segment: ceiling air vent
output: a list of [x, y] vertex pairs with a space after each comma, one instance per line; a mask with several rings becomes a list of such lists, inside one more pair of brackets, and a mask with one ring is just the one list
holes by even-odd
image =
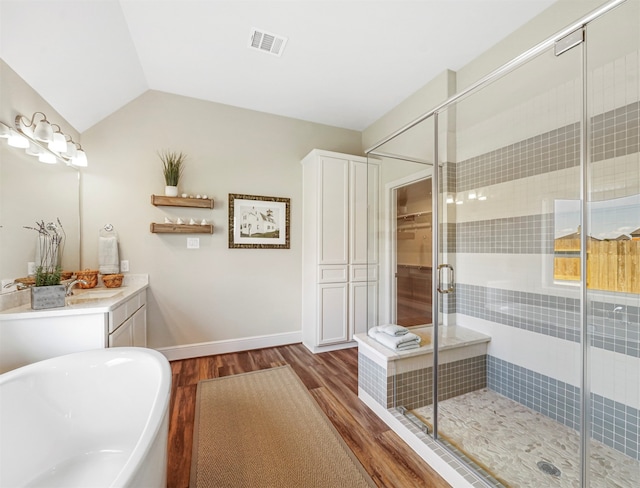
[[281, 56], [282, 53], [287, 42], [287, 38], [261, 30], [253, 28], [251, 32], [251, 36], [249, 42], [249, 47], [264, 52], [277, 56]]

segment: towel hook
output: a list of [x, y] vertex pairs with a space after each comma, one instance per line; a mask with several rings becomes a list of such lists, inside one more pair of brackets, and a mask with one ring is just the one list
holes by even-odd
[[104, 230], [108, 231], [106, 232], [110, 232], [114, 229], [113, 228], [112, 224], [107, 224], [104, 226]]

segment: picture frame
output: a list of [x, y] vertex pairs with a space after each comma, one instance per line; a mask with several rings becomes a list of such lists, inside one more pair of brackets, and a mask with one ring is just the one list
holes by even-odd
[[237, 194], [230, 193], [229, 197], [228, 248], [261, 249], [290, 249], [290, 198]]

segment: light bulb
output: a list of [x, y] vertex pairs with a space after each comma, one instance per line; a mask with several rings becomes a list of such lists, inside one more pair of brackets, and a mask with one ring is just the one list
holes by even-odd
[[44, 142], [49, 142], [53, 140], [53, 130], [49, 122], [46, 119], [39, 122], [36, 126], [34, 132], [34, 139]]
[[48, 152], [43, 151], [39, 156], [38, 158], [40, 162], [47, 164], [54, 164], [57, 162], [57, 158], [52, 154]]
[[53, 134], [51, 142], [49, 142], [48, 146], [50, 150], [60, 153], [66, 152], [67, 148], [67, 144], [65, 136], [61, 132], [57, 132]]
[[39, 156], [41, 151], [40, 147], [39, 147], [34, 143], [30, 142], [28, 147], [25, 151], [27, 155], [35, 156]]
[[69, 158], [72, 159], [76, 157], [77, 153], [77, 149], [74, 143], [69, 141], [67, 144], [67, 148], [64, 155]]
[[72, 163], [74, 166], [81, 167], [86, 167], [88, 166], [88, 162], [85, 151], [81, 149], [79, 149], [75, 158], [72, 159]]
[[8, 139], [8, 144], [13, 147], [25, 149], [29, 147], [29, 142], [26, 138], [15, 132], [12, 132]]

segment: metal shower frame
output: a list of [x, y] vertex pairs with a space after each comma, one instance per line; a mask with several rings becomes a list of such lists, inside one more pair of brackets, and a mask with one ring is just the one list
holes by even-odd
[[[487, 85], [510, 73], [530, 60], [556, 46], [556, 56], [582, 43], [581, 69], [582, 83], [582, 104], [580, 154], [580, 218], [582, 229], [580, 241], [581, 256], [586, 256], [587, 252], [588, 221], [586, 217], [585, 204], [588, 194], [588, 163], [589, 157], [588, 136], [590, 132], [590, 123], [587, 107], [587, 52], [584, 34], [587, 25], [628, 0], [611, 0], [528, 50], [517, 56], [435, 107], [384, 138], [365, 151], [366, 156], [378, 156], [414, 162], [432, 166], [432, 211], [436, 218], [439, 214], [440, 170], [438, 147], [438, 115], [452, 105], [462, 100]], [[580, 421], [581, 441], [581, 486], [585, 487], [590, 486], [589, 449], [591, 408], [590, 401], [590, 379], [587, 316], [587, 287], [585, 282], [587, 274], [587, 259], [581, 259], [580, 321], [581, 327], [581, 363], [580, 367], [581, 385], [581, 417]], [[433, 163], [406, 156], [376, 151], [377, 149], [431, 117], [434, 121], [434, 142]], [[438, 440], [438, 417], [437, 413], [438, 395], [438, 336], [440, 312], [438, 306], [438, 273], [432, 273], [432, 285], [433, 361], [433, 439]], [[438, 269], [440, 249], [439, 242], [439, 226], [434, 224], [435, 230], [432, 237], [433, 270]]]

